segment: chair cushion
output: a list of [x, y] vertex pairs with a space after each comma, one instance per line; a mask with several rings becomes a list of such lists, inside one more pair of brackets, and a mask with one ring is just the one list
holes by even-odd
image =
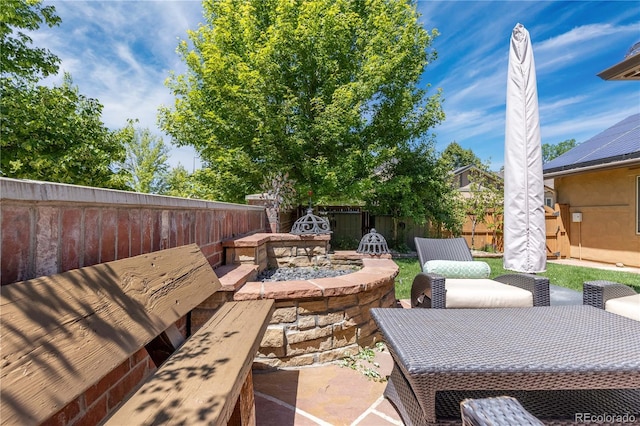
[[605, 304], [605, 310], [616, 314], [640, 321], [640, 293], [635, 295], [632, 295], [608, 300]]
[[488, 278], [491, 272], [490, 267], [486, 262], [480, 261], [462, 261], [440, 260], [431, 260], [424, 263], [423, 271], [427, 273], [433, 273], [441, 275], [447, 278]]
[[533, 307], [533, 296], [531, 292], [514, 286], [487, 279], [446, 279], [445, 283], [446, 295], [446, 308], [491, 308], [514, 307]]

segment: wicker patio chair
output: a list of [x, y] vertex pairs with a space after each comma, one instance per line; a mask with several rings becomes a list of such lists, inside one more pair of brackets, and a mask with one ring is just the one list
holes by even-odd
[[[592, 306], [622, 315], [636, 320], [640, 320], [640, 297], [633, 288], [626, 285], [609, 281], [600, 280], [596, 281], [583, 282], [583, 304]], [[612, 303], [607, 304], [610, 300]]]
[[[421, 267], [422, 269], [426, 262], [432, 260], [473, 261], [471, 252], [464, 238], [435, 239], [415, 237], [415, 243]], [[411, 307], [446, 308], [446, 302], [447, 292], [445, 284], [446, 280], [444, 276], [432, 273], [421, 272], [414, 279], [411, 291]], [[491, 279], [494, 281], [527, 290], [533, 295], [533, 306], [550, 306], [549, 278], [530, 274], [515, 273], [502, 275]], [[425, 292], [430, 293], [430, 298], [426, 296]]]
[[544, 424], [524, 408], [517, 399], [507, 396], [494, 397], [477, 399], [466, 399], [460, 402], [461, 412], [462, 426], [510, 426], [514, 425], [525, 426], [541, 426]]

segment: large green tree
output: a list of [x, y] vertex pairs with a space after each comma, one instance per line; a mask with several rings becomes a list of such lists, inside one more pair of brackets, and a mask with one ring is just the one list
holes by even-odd
[[3, 0], [0, 10], [0, 73], [2, 79], [17, 80], [25, 79], [35, 81], [42, 77], [54, 74], [58, 71], [59, 58], [48, 50], [32, 46], [32, 40], [25, 30], [32, 31], [39, 29], [42, 24], [51, 27], [59, 25], [61, 19], [56, 15], [54, 6], [42, 6], [42, 0]]
[[115, 132], [114, 136], [125, 149], [125, 160], [115, 163], [115, 169], [124, 181], [127, 187], [137, 192], [146, 193], [162, 193], [166, 191], [168, 183], [167, 178], [169, 170], [168, 157], [168, 148], [161, 137], [154, 135], [148, 128], [142, 129], [134, 127], [135, 121], [130, 121], [126, 127]]
[[177, 144], [195, 146], [208, 169], [209, 185], [220, 200], [242, 201], [245, 194], [258, 191], [264, 176], [271, 172], [287, 173], [297, 184], [298, 193], [305, 194], [311, 189], [319, 202], [359, 196], [368, 187], [374, 170], [392, 157], [395, 148], [420, 141], [427, 130], [443, 119], [439, 94], [431, 95], [417, 84], [427, 65], [437, 54], [429, 48], [436, 31], [429, 33], [420, 24], [414, 2], [407, 0], [317, 0], [301, 1], [279, 0], [208, 0], [203, 2], [206, 24], [189, 33], [190, 42], [182, 41], [178, 49], [188, 67], [187, 74], [170, 76], [168, 85], [176, 97], [175, 104], [160, 110], [160, 123]]
[[488, 168], [476, 154], [470, 149], [463, 149], [456, 141], [452, 141], [441, 154], [440, 160], [445, 166], [451, 170], [454, 170], [463, 167], [472, 165], [478, 168], [486, 171]]
[[0, 147], [2, 151], [0, 158], [0, 171], [3, 176], [100, 187], [122, 188], [110, 167], [111, 163], [123, 159], [124, 150], [101, 121], [102, 106], [97, 100], [83, 96], [73, 84], [68, 75], [61, 86], [52, 88], [29, 83], [4, 85], [0, 104]]
[[43, 6], [41, 0], [4, 0], [0, 8], [0, 150], [0, 176], [23, 178], [101, 187], [121, 187], [110, 167], [111, 163], [122, 159], [124, 151], [101, 121], [102, 106], [97, 100], [83, 96], [72, 82], [70, 75], [66, 75], [62, 84], [56, 88], [36, 85], [39, 79], [58, 72], [59, 58], [47, 50], [33, 46], [27, 31], [36, 31], [42, 24], [52, 27], [61, 23], [53, 6]]
[[412, 147], [403, 147], [395, 150], [395, 156], [375, 174], [372, 190], [366, 193], [367, 210], [374, 214], [391, 215], [393, 223], [392, 241], [405, 241], [398, 233], [398, 222], [405, 218], [411, 218], [417, 223], [421, 224], [430, 219], [435, 228], [443, 227], [457, 234], [462, 226], [463, 217], [459, 213], [458, 192], [448, 183], [447, 174], [448, 170], [436, 157], [432, 144], [425, 143]]

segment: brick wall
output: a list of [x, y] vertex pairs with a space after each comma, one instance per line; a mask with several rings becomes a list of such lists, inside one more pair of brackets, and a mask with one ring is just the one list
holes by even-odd
[[[197, 243], [213, 267], [219, 266], [224, 260], [222, 241], [257, 232], [264, 232], [269, 228], [263, 207], [166, 197], [68, 185], [0, 178], [0, 197], [1, 285], [8, 285], [15, 282], [182, 245]], [[125, 362], [80, 394], [76, 400], [64, 407], [44, 424], [50, 425], [95, 425], [124, 399], [127, 394], [157, 368], [143, 347]], [[183, 317], [176, 325], [184, 334], [186, 321]]]
[[196, 242], [213, 267], [220, 265], [223, 261], [222, 241], [255, 232], [265, 232], [268, 227], [263, 207], [168, 197], [50, 183], [0, 178], [1, 252], [1, 270], [0, 281], [2, 285], [155, 251]]

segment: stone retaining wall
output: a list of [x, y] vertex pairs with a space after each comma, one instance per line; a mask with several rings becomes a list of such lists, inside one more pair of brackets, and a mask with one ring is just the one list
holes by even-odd
[[224, 297], [220, 294], [216, 296], [221, 301], [211, 300], [211, 309], [224, 300], [276, 299], [276, 309], [260, 346], [258, 355], [254, 361], [254, 368], [294, 367], [328, 362], [357, 353], [360, 347], [370, 346], [380, 339], [376, 326], [369, 313], [372, 307], [396, 307], [394, 279], [398, 272], [398, 267], [388, 255], [372, 257], [352, 252], [328, 253], [329, 235], [323, 235], [302, 237], [289, 234], [256, 234], [224, 243], [227, 263], [259, 265], [260, 271], [266, 267], [305, 266], [322, 264], [343, 265], [362, 265], [361, 269], [353, 273], [337, 277], [300, 281], [270, 282], [249, 282]]
[[381, 338], [369, 310], [375, 307], [396, 307], [394, 278], [399, 269], [391, 259], [363, 259], [363, 269], [354, 273], [337, 277], [306, 281], [247, 283], [234, 296], [235, 300], [271, 298], [276, 300], [276, 309], [260, 346], [259, 353], [254, 362], [254, 368], [294, 367], [328, 362], [357, 353], [360, 347], [371, 346]]

